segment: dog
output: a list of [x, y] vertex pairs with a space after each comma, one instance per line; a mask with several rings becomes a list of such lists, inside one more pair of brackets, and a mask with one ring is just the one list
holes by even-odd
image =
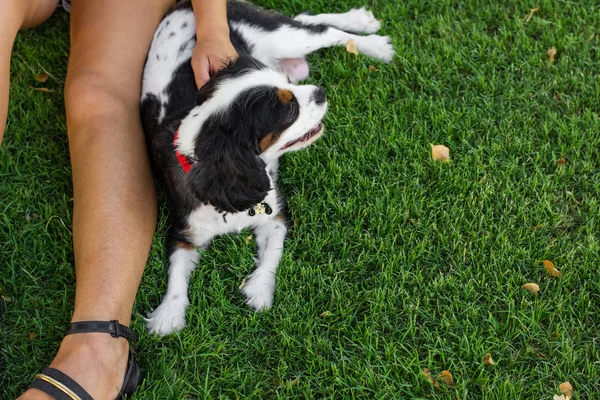
[[[324, 89], [315, 86], [295, 84], [309, 76], [309, 69], [305, 56], [321, 48], [345, 45], [352, 38], [361, 53], [388, 62], [393, 58], [394, 51], [389, 38], [372, 34], [380, 29], [380, 22], [364, 7], [341, 14], [299, 15], [293, 18], [259, 8], [247, 2], [228, 2], [227, 10], [231, 41], [240, 57], [217, 73], [198, 91], [190, 61], [195, 44], [195, 21], [190, 2], [184, 1], [177, 4], [162, 20], [155, 33], [143, 72], [141, 111], [142, 121], [155, 171], [166, 190], [169, 203], [171, 230], [167, 245], [170, 263], [167, 292], [162, 302], [146, 319], [149, 332], [161, 335], [170, 334], [185, 327], [185, 309], [189, 305], [188, 292], [189, 277], [201, 257], [197, 249], [206, 249], [215, 236], [236, 232], [248, 227], [254, 230], [258, 251], [255, 270], [245, 280], [241, 290], [247, 305], [258, 311], [270, 308], [273, 302], [277, 268], [280, 261], [287, 229], [283, 201], [276, 188], [278, 160], [283, 154], [305, 148], [322, 136], [324, 129], [321, 121], [328, 108]], [[353, 33], [370, 33], [363, 37]]]

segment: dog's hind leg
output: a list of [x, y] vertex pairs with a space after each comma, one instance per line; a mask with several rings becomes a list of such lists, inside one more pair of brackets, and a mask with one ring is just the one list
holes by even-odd
[[170, 265], [169, 270], [168, 289], [159, 307], [149, 314], [146, 320], [148, 328], [150, 333], [156, 333], [162, 336], [170, 334], [185, 327], [185, 312], [186, 308], [189, 304], [188, 293], [188, 287], [190, 275], [195, 268], [200, 259], [200, 255], [194, 246], [188, 243], [180, 242], [175, 247], [169, 258]]
[[314, 15], [302, 14], [295, 17], [293, 19], [308, 25], [327, 25], [347, 32], [360, 33], [369, 33], [369, 34], [377, 32], [381, 26], [381, 22], [377, 20], [371, 11], [367, 11], [364, 7], [359, 9], [353, 9], [345, 13], [331, 14], [322, 14]]
[[272, 307], [276, 281], [276, 271], [282, 256], [284, 241], [287, 230], [285, 223], [279, 217], [275, 217], [267, 223], [263, 225], [259, 225], [255, 230], [255, 235], [258, 247], [258, 255], [257, 266], [253, 273], [247, 277], [241, 290], [246, 299], [246, 303], [257, 311], [267, 309]]
[[394, 51], [389, 37], [374, 35], [362, 36], [353, 34], [334, 28], [320, 25], [323, 29], [319, 31], [288, 25], [283, 25], [272, 31], [267, 31], [243, 24], [232, 24], [233, 29], [248, 42], [252, 56], [274, 68], [280, 68], [279, 60], [284, 59], [303, 58], [307, 55], [319, 49], [335, 46], [345, 46], [350, 39], [355, 41], [360, 52], [366, 55], [388, 62], [392, 60]]

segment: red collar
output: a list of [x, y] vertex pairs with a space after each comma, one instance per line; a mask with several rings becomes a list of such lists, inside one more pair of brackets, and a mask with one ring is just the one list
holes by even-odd
[[192, 166], [192, 163], [186, 156], [179, 152], [177, 148], [177, 143], [179, 132], [180, 131], [177, 131], [174, 137], [173, 145], [175, 149], [175, 154], [180, 164], [185, 172], [186, 173], [188, 173]]

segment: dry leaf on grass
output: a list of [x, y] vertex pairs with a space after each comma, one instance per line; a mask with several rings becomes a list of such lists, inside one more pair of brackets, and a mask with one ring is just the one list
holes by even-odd
[[359, 53], [356, 42], [352, 39], [349, 39], [346, 44], [346, 48], [347, 52], [354, 54], [355, 54], [357, 57]]
[[36, 91], [47, 93], [52, 93], [56, 92], [54, 90], [42, 87], [38, 88], [34, 87], [30, 85], [29, 84], [29, 88]]
[[378, 71], [377, 68], [372, 65], [370, 65], [369, 64], [368, 69], [370, 72], [374, 72]]
[[573, 202], [577, 205], [581, 205], [581, 201], [580, 203], [575, 197], [572, 191], [566, 191], [566, 193], [570, 196], [571, 196]]
[[550, 61], [551, 64], [552, 62], [553, 64], [556, 53], [556, 49], [554, 46], [548, 50], [547, 53], [549, 57]]
[[249, 244], [252, 239], [252, 235], [250, 235], [246, 237], [245, 240], [245, 244]]
[[530, 11], [524, 19], [524, 20], [526, 23], [530, 21], [534, 13], [538, 11], [539, 9], [539, 7], [537, 7], [530, 10]]
[[446, 385], [451, 386], [455, 386], [452, 375], [448, 370], [443, 370], [441, 374], [437, 377], [444, 382]]
[[[298, 378], [295, 378], [289, 381], [287, 382], [292, 386], [296, 386], [298, 383]], [[274, 383], [276, 387], [280, 387], [282, 384], [282, 382], [277, 379], [274, 379]]]
[[562, 276], [562, 273], [555, 268], [553, 263], [549, 260], [542, 260], [544, 268], [548, 274], [554, 277], [558, 277]]
[[34, 332], [29, 332], [29, 336], [30, 340], [33, 340], [31, 341], [35, 340], [36, 336], [36, 333]]
[[564, 382], [559, 385], [559, 390], [565, 395], [567, 399], [570, 399], [572, 395], [572, 391], [573, 389], [571, 384], [567, 381], [568, 382]]
[[527, 283], [522, 286], [525, 290], [526, 290], [533, 294], [538, 295], [540, 288], [538, 284], [534, 283]]
[[490, 353], [487, 353], [484, 358], [483, 360], [483, 364], [486, 365], [495, 365], [495, 363]]
[[429, 368], [424, 368], [423, 370], [423, 374], [430, 383], [435, 387], [440, 390], [441, 390], [441, 388], [435, 379], [435, 378], [432, 377], [431, 372], [427, 369]]
[[557, 166], [561, 165], [565, 165], [566, 163], [566, 157], [563, 157], [561, 158], [557, 160], [556, 159], [555, 165]]
[[448, 162], [450, 158], [449, 153], [449, 148], [443, 145], [435, 145], [430, 143], [431, 148], [432, 152], [432, 159], [435, 161], [441, 161]]
[[239, 286], [240, 291], [242, 289], [243, 289], [246, 283], [246, 278], [244, 278]]
[[49, 76], [48, 75], [47, 73], [43, 72], [44, 73], [37, 74], [35, 77], [36, 81], [42, 83], [46, 82], [47, 81]]

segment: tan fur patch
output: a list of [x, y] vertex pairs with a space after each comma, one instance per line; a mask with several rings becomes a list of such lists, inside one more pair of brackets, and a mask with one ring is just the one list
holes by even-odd
[[263, 152], [267, 150], [270, 146], [276, 142], [280, 135], [280, 132], [279, 134], [275, 133], [269, 133], [261, 140], [259, 144], [261, 152]]
[[178, 249], [194, 250], [197, 247], [192, 244], [187, 242], [185, 242], [181, 241], [177, 243], [175, 247]]
[[293, 98], [293, 94], [290, 90], [286, 89], [279, 89], [277, 95], [277, 96], [281, 102], [286, 103], [290, 102], [292, 99]]

